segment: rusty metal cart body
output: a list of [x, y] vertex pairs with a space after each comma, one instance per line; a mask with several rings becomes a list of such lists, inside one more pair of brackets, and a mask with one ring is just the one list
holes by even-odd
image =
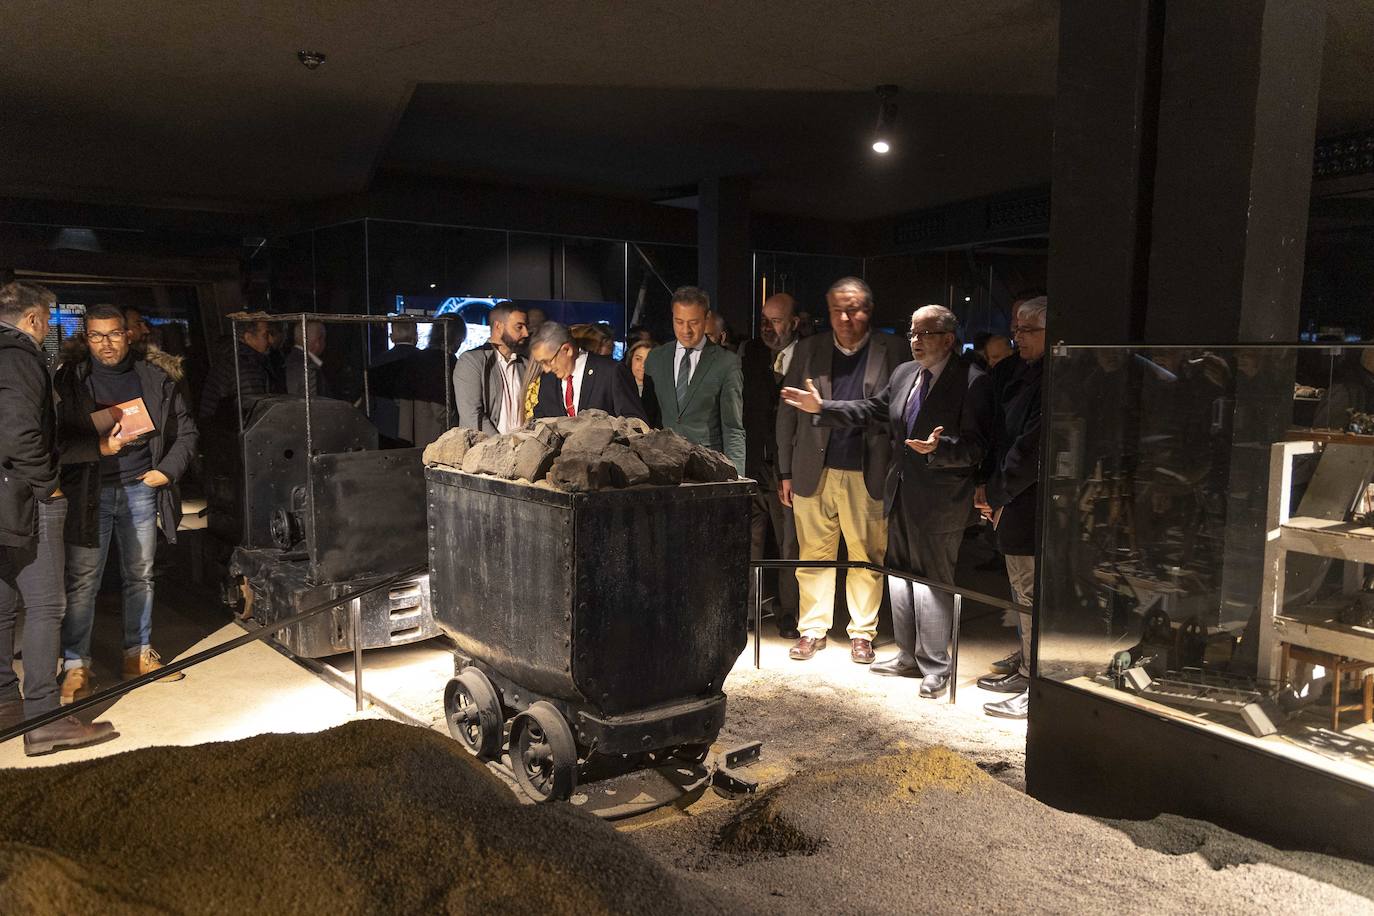
[[597, 755], [652, 762], [670, 756], [701, 761], [724, 723], [723, 681], [746, 645], [751, 481], [569, 493], [430, 466], [427, 476], [431, 596], [437, 621], [456, 646], [455, 676], [445, 694], [450, 731], [476, 756], [499, 760], [509, 719], [509, 753], [515, 780], [534, 799], [568, 798], [577, 782], [579, 764]]

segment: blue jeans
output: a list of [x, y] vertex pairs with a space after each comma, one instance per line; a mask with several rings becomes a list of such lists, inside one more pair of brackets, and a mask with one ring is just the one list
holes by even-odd
[[63, 498], [37, 504], [39, 535], [33, 543], [23, 548], [0, 547], [0, 702], [19, 699], [18, 681], [14, 669], [14, 632], [18, 610], [22, 603], [25, 616], [22, 637], [24, 665], [23, 697], [25, 718], [30, 718], [59, 707], [59, 696], [55, 668], [59, 653], [59, 638], [66, 600], [63, 588], [63, 532], [68, 500]]
[[68, 545], [66, 552], [67, 613], [62, 625], [62, 649], [66, 667], [89, 663], [91, 635], [96, 597], [101, 583], [112, 534], [117, 537], [123, 586], [124, 647], [126, 651], [150, 644], [153, 600], [153, 571], [157, 538], [157, 491], [138, 480], [123, 484], [103, 484], [100, 495], [99, 522], [99, 547], [91, 548]]

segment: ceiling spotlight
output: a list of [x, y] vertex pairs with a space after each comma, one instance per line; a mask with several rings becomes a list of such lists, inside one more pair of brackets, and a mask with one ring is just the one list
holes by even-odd
[[437, 283], [430, 283], [428, 288], [434, 289], [437, 287]]
[[894, 98], [898, 91], [898, 86], [889, 84], [878, 85], [875, 90], [880, 100], [879, 112], [871, 146], [874, 152], [880, 154], [887, 154], [891, 149], [892, 134], [897, 116], [897, 107]]
[[308, 69], [313, 71], [319, 67], [326, 60], [326, 56], [323, 52], [301, 50], [297, 52], [297, 60]]

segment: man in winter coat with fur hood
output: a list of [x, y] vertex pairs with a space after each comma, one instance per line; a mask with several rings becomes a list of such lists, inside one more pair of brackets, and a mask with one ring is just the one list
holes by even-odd
[[[123, 583], [124, 647], [122, 674], [126, 680], [163, 667], [151, 645], [154, 562], [159, 522], [168, 541], [175, 542], [181, 512], [176, 485], [195, 454], [197, 431], [181, 385], [181, 360], [152, 347], [141, 353], [132, 348], [124, 314], [114, 306], [96, 305], [87, 310], [85, 344], [66, 354], [53, 382], [58, 402], [58, 443], [62, 488], [69, 501], [65, 530], [67, 611], [62, 630], [63, 676], [60, 699], [66, 704], [92, 693], [90, 645], [95, 602], [113, 533], [117, 538]], [[103, 430], [91, 416], [94, 412], [141, 399], [153, 430], [135, 435], [137, 415], [129, 415]]]

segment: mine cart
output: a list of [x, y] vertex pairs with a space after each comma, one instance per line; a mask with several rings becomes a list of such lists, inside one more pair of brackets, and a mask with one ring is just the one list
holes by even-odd
[[429, 466], [427, 475], [431, 587], [436, 619], [456, 645], [455, 676], [446, 689], [445, 704], [450, 732], [478, 758], [497, 761], [507, 742], [514, 779], [535, 800], [568, 799], [589, 759], [599, 755], [651, 765], [670, 756], [700, 762], [725, 722], [724, 680], [746, 644], [750, 481], [570, 493]]
[[[221, 441], [207, 448], [207, 492], [212, 532], [235, 546], [230, 557], [226, 601], [246, 597], [254, 618], [266, 624], [407, 572], [389, 586], [333, 610], [284, 629], [276, 638], [298, 656], [321, 657], [355, 649], [351, 616], [357, 610], [361, 649], [402, 645], [439, 635], [431, 608], [425, 560], [425, 487], [421, 447], [382, 448], [380, 434], [361, 403], [311, 396], [262, 398], [242, 412], [237, 432], [220, 430]], [[348, 321], [362, 329], [398, 319], [300, 315], [291, 320]]]

